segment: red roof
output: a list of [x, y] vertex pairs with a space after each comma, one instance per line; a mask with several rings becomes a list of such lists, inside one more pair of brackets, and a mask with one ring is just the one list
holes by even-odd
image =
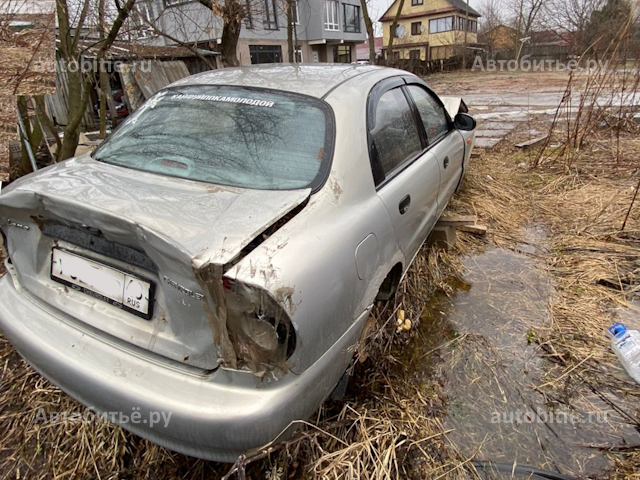
[[[356, 45], [356, 54], [357, 60], [369, 60], [369, 40], [367, 39], [364, 43]], [[377, 56], [382, 54], [383, 42], [383, 37], [374, 37], [374, 45], [375, 51]]]

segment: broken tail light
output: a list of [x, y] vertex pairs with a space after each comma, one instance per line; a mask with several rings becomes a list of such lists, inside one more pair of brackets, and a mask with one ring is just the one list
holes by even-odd
[[225, 289], [225, 301], [227, 309], [227, 326], [230, 339], [235, 349], [239, 368], [245, 367], [258, 374], [277, 368], [284, 372], [288, 371], [287, 360], [293, 353], [296, 345], [296, 338], [295, 331], [286, 312], [271, 296], [264, 291], [236, 282], [231, 289]]

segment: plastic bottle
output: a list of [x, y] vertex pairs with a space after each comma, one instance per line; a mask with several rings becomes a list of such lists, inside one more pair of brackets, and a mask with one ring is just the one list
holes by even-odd
[[628, 373], [636, 382], [640, 383], [640, 332], [636, 330], [628, 330], [624, 324], [620, 323], [616, 323], [608, 329], [612, 337], [611, 342], [612, 348]]

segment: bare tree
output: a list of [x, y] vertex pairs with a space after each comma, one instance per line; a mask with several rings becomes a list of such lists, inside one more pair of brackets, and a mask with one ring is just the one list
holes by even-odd
[[514, 27], [518, 32], [524, 36], [527, 36], [532, 30], [540, 16], [543, 7], [548, 0], [511, 0], [511, 5], [510, 5], [514, 15]]
[[[392, 23], [390, 27], [390, 32], [389, 39], [387, 47], [387, 55], [392, 55], [392, 49], [394, 41], [396, 34], [396, 30], [398, 25], [398, 21], [401, 15], [404, 5], [404, 0], [400, 0], [397, 10]], [[389, 60], [389, 58], [386, 59]]]
[[574, 46], [580, 50], [584, 50], [587, 34], [587, 29], [592, 13], [604, 6], [605, 0], [549, 0], [546, 6], [546, 16], [550, 25], [554, 30], [567, 32], [572, 34]]
[[624, 28], [627, 32], [624, 38], [625, 42], [633, 36], [633, 11], [632, 4], [627, 0], [609, 0], [599, 9], [592, 11], [584, 30], [584, 48], [592, 50], [597, 59], [599, 51], [606, 50], [619, 39], [620, 33]]
[[367, 0], [360, 0], [361, 4], [361, 8], [363, 13], [363, 17], [368, 38], [369, 50], [369, 59], [370, 63], [374, 63], [376, 59], [375, 46], [375, 35], [374, 30], [373, 23], [369, 15], [369, 11], [368, 7]]
[[[57, 12], [59, 39], [58, 50], [66, 68], [68, 93], [68, 121], [64, 131], [62, 145], [58, 153], [58, 159], [63, 160], [73, 156], [77, 147], [81, 122], [88, 104], [94, 79], [92, 72], [88, 72], [81, 68], [83, 51], [79, 42], [86, 20], [93, 8], [91, 0], [85, 0], [77, 6], [72, 3], [71, 8], [66, 0], [57, 0]], [[95, 55], [96, 64], [100, 64], [107, 51], [117, 38], [123, 25], [129, 16], [137, 0], [128, 0], [123, 4], [118, 0], [114, 0], [115, 14], [110, 28], [107, 35], [97, 41], [95, 45], [98, 49]]]
[[196, 0], [201, 4], [210, 9], [213, 13], [221, 18], [223, 25], [221, 40], [221, 51], [222, 61], [225, 66], [236, 66], [240, 64], [237, 55], [237, 46], [241, 30], [243, 20], [248, 14], [246, 6], [239, 0]]
[[485, 33], [497, 27], [506, 23], [504, 16], [504, 7], [501, 0], [483, 0], [477, 10], [483, 15], [480, 18], [478, 29], [480, 33]]

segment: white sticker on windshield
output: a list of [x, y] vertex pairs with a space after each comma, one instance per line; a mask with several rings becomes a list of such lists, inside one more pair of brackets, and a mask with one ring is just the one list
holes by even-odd
[[176, 94], [171, 97], [171, 99], [187, 99], [213, 101], [231, 103], [237, 103], [270, 108], [274, 106], [275, 102], [271, 101], [259, 100], [240, 97], [221, 96], [201, 94]]

